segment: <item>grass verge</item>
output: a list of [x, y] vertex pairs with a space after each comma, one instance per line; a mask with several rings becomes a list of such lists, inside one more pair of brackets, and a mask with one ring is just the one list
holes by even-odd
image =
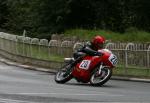
[[121, 67], [116, 67], [113, 72], [114, 75], [123, 76], [135, 77], [146, 78], [150, 78], [150, 69], [146, 68], [131, 68], [133, 67], [129, 68]]
[[107, 40], [113, 41], [128, 42], [150, 42], [150, 33], [148, 32], [143, 31], [139, 31], [135, 29], [130, 29], [132, 30], [128, 29], [125, 33], [120, 33], [104, 30], [93, 30], [77, 29], [71, 29], [69, 30], [68, 30], [64, 32], [65, 36], [70, 36], [68, 37], [77, 36], [78, 38], [82, 38], [84, 40], [91, 40], [91, 38], [92, 38], [96, 35], [100, 35], [104, 36]]

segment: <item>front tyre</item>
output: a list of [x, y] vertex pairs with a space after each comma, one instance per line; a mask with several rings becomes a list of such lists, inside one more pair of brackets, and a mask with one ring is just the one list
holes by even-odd
[[98, 70], [98, 69], [95, 71], [93, 73], [90, 79], [90, 84], [94, 86], [100, 86], [104, 84], [111, 78], [112, 74], [112, 69], [111, 69], [107, 67], [101, 69], [101, 73], [99, 75]]
[[72, 73], [72, 67], [69, 63], [68, 65], [65, 65], [61, 70], [56, 73], [55, 78], [55, 82], [60, 83], [62, 84], [67, 82], [71, 79], [73, 78]]

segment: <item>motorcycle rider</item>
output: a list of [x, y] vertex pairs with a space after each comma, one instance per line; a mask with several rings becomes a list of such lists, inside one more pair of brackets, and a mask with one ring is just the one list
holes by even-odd
[[97, 35], [98, 36], [95, 36], [91, 42], [89, 42], [80, 49], [76, 51], [78, 52], [74, 53], [74, 59], [76, 59], [84, 54], [86, 54], [94, 56], [102, 56], [103, 54], [97, 51], [104, 48], [105, 38], [101, 36]]

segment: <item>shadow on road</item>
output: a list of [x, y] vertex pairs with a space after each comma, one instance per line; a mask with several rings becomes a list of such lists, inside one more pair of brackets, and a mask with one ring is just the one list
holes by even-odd
[[92, 86], [91, 84], [87, 83], [71, 83], [69, 82], [62, 85], [67, 85], [80, 86], [87, 87], [91, 87], [96, 88], [94, 87], [99, 88], [122, 88], [124, 87], [119, 87], [116, 83], [116, 85], [107, 84], [107, 83], [101, 86]]

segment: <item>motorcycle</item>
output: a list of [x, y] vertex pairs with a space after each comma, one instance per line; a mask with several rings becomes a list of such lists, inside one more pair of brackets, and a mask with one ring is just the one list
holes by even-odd
[[74, 58], [65, 58], [65, 61], [69, 61], [56, 73], [55, 78], [55, 82], [60, 83], [62, 84], [67, 82], [73, 78], [74, 78], [79, 82], [85, 83], [89, 83], [94, 86], [100, 86], [104, 84], [111, 78], [112, 74], [112, 70], [115, 66], [117, 63], [117, 58], [110, 50], [106, 49], [100, 49], [102, 50], [98, 50], [98, 52], [102, 53], [102, 56], [98, 56], [84, 55], [80, 56], [78, 59], [74, 60]]

